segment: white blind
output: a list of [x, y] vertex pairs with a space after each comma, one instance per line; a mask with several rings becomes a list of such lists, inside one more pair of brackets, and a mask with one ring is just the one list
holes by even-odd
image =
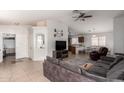
[[106, 44], [106, 37], [104, 36], [100, 36], [92, 35], [91, 41], [91, 45], [94, 46], [105, 46]]
[[72, 44], [78, 44], [78, 38], [72, 38]]
[[105, 46], [106, 44], [106, 37], [104, 36], [100, 36], [99, 39], [99, 46]]

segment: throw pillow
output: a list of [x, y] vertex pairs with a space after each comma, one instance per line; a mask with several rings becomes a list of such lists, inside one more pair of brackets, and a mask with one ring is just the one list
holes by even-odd
[[83, 69], [87, 71], [94, 65], [91, 63], [87, 63], [85, 64], [84, 64], [80, 67]]

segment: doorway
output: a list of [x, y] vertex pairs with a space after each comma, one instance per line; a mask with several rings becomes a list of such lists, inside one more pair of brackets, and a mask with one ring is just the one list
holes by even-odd
[[6, 63], [15, 63], [16, 61], [15, 62], [16, 56], [15, 58], [16, 54], [16, 53], [15, 49], [16, 51], [15, 47], [16, 49], [15, 44], [15, 34], [11, 34], [7, 36], [4, 36], [3, 39], [3, 62]]

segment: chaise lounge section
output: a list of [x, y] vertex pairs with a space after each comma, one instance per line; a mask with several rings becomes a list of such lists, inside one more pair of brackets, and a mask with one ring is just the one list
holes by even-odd
[[[47, 57], [47, 58], [44, 62], [43, 64], [44, 76], [48, 78], [50, 80], [54, 82], [108, 82], [119, 81], [123, 81], [124, 76], [123, 71], [124, 73], [124, 69], [122, 69], [124, 65], [121, 64], [124, 64], [124, 60], [119, 61], [119, 63], [112, 67], [111, 70], [108, 70], [104, 73], [107, 75], [103, 76], [98, 74], [94, 74], [98, 71], [103, 70], [101, 69], [107, 70], [103, 67], [100, 66], [102, 65], [97, 65], [98, 63], [94, 64], [95, 70], [94, 72], [92, 67], [92, 70], [90, 69], [92, 72], [92, 73], [89, 71], [87, 71], [81, 68], [82, 67], [78, 65], [74, 65], [68, 64], [68, 63], [51, 57]], [[107, 63], [111, 64], [115, 62], [115, 60], [113, 57], [110, 62], [110, 59], [108, 62], [104, 60]], [[101, 62], [105, 63], [103, 61], [103, 60]], [[82, 65], [84, 64], [79, 64]], [[98, 68], [100, 69], [95, 69]], [[115, 70], [117, 69], [118, 71]], [[100, 64], [100, 60], [99, 63]]]

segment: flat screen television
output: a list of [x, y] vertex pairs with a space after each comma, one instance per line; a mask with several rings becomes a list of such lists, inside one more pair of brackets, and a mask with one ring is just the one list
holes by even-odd
[[62, 50], [66, 49], [66, 41], [56, 41], [56, 50]]

